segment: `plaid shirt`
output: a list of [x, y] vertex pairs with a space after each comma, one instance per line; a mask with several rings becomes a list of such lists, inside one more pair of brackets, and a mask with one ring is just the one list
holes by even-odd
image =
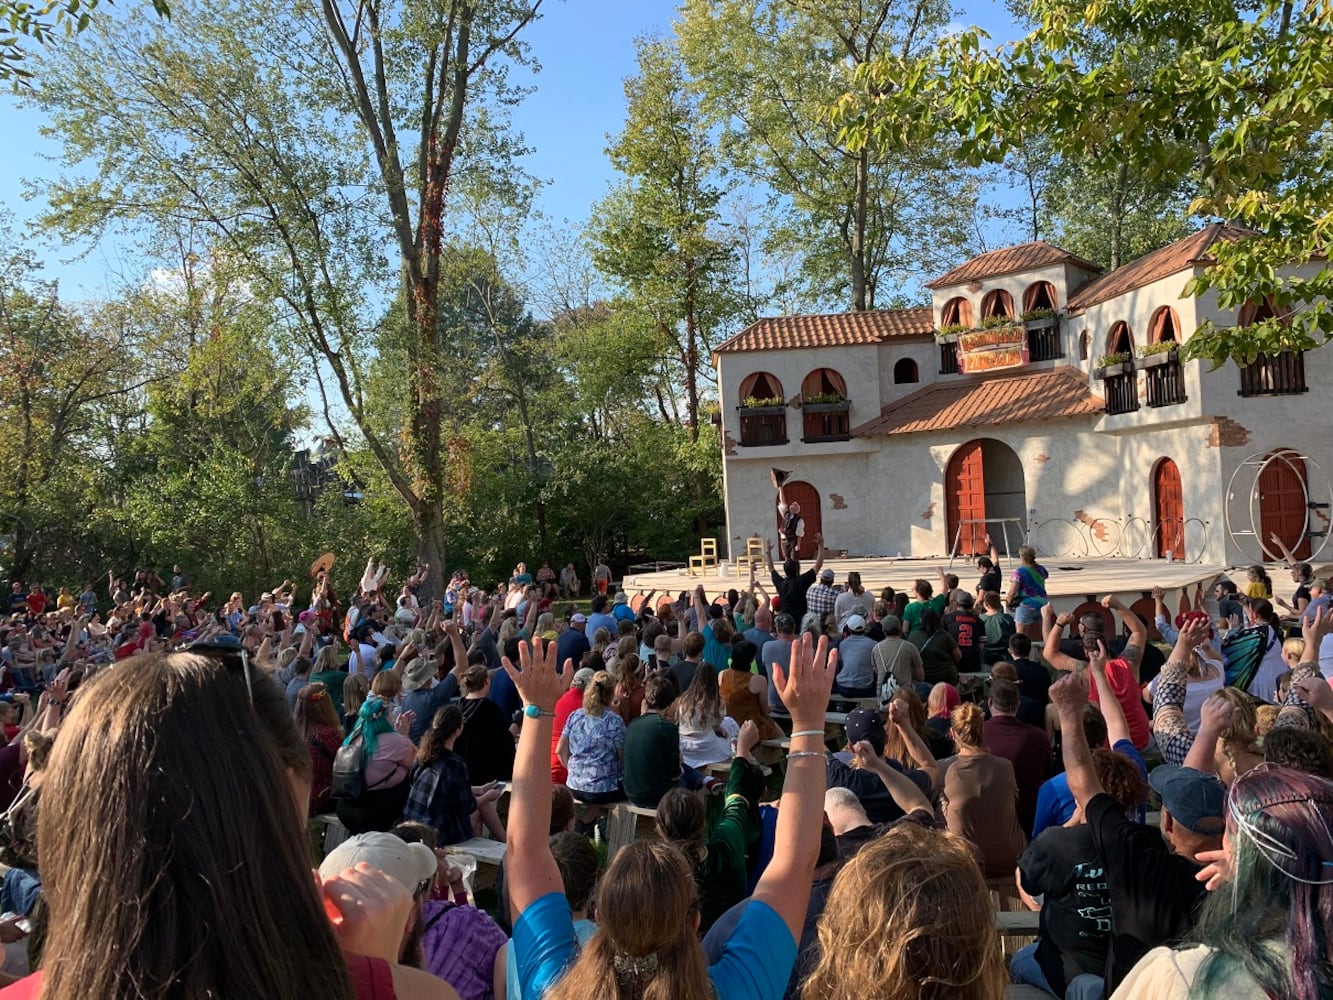
[[466, 763], [458, 754], [446, 750], [440, 758], [428, 766], [417, 765], [413, 770], [410, 792], [403, 815], [405, 819], [425, 823], [438, 831], [438, 846], [458, 843], [471, 839], [474, 834], [470, 818], [478, 806], [472, 792]]
[[809, 588], [806, 595], [807, 612], [823, 616], [833, 612], [838, 592], [833, 587], [817, 582]]

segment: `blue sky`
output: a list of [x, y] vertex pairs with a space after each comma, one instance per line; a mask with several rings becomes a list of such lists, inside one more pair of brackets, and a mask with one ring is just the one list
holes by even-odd
[[[676, 10], [676, 0], [549, 0], [545, 15], [526, 35], [542, 69], [535, 79], [536, 90], [515, 112], [513, 120], [535, 150], [526, 167], [545, 183], [537, 207], [550, 219], [582, 222], [592, 204], [604, 194], [613, 175], [604, 151], [607, 134], [617, 132], [624, 122], [623, 79], [635, 71], [633, 41], [638, 35], [667, 33]], [[0, 95], [0, 135], [6, 136], [7, 149], [0, 175], [0, 201], [23, 222], [37, 213], [39, 206], [22, 199], [22, 179], [53, 173], [53, 166], [46, 158], [58, 152], [58, 145], [39, 136], [42, 114], [20, 107], [8, 93]], [[134, 271], [135, 263], [114, 246], [99, 247], [74, 262], [65, 248], [36, 246], [39, 255], [47, 264], [46, 276], [60, 278], [64, 297], [78, 299], [103, 297]], [[988, 0], [959, 9], [955, 22], [981, 25], [998, 41], [1012, 34], [1011, 23], [1002, 3]]]

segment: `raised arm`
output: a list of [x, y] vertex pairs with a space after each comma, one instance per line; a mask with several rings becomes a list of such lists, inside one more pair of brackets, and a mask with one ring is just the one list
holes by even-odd
[[824, 717], [836, 670], [837, 651], [829, 651], [827, 638], [822, 636], [816, 646], [808, 632], [792, 645], [789, 670], [784, 671], [780, 664], [773, 664], [773, 679], [793, 720], [793, 732], [812, 735], [793, 736], [778, 816], [773, 857], [757, 884], [752, 899], [768, 904], [784, 921], [795, 942], [801, 939], [821, 836], [825, 786]]
[[1208, 636], [1208, 622], [1202, 619], [1192, 619], [1184, 623], [1176, 640], [1175, 646], [1158, 679], [1156, 693], [1153, 700], [1154, 708], [1152, 730], [1165, 759], [1169, 763], [1178, 765], [1184, 762], [1196, 740], [1195, 734], [1188, 728], [1183, 709], [1186, 696], [1188, 671], [1195, 646]]
[[1068, 672], [1076, 671], [1082, 666], [1080, 662], [1060, 651], [1060, 643], [1064, 628], [1072, 621], [1073, 615], [1066, 613], [1057, 616], [1049, 603], [1042, 607], [1043, 624], [1045, 637], [1043, 655], [1046, 662], [1059, 671]]
[[911, 724], [910, 714], [905, 703], [899, 700], [892, 700], [889, 706], [890, 722], [902, 737], [913, 760], [920, 769], [929, 775], [933, 786], [939, 786], [939, 764], [920, 735]]
[[1139, 682], [1140, 669], [1143, 653], [1148, 640], [1147, 628], [1141, 618], [1121, 602], [1113, 593], [1103, 598], [1101, 604], [1107, 609], [1117, 611], [1129, 632], [1129, 640], [1119, 656], [1129, 664], [1136, 686]]
[[1062, 753], [1069, 789], [1079, 807], [1085, 809], [1091, 799], [1104, 791], [1093, 767], [1091, 750], [1087, 742], [1083, 727], [1083, 715], [1088, 699], [1087, 681], [1080, 673], [1071, 673], [1051, 686], [1049, 694], [1060, 718], [1062, 739]]
[[1273, 544], [1282, 554], [1287, 569], [1289, 569], [1298, 561], [1291, 549], [1287, 547], [1281, 538], [1277, 533], [1270, 533], [1270, 540]]
[[774, 582], [776, 588], [779, 584], [772, 557], [772, 542], [771, 538], [765, 538], [764, 551], [764, 558], [766, 567], [770, 574]]
[[1232, 723], [1234, 707], [1226, 698], [1215, 692], [1202, 705], [1200, 713], [1200, 725], [1192, 746], [1182, 765], [1206, 773], [1217, 774], [1217, 741]]
[[522, 627], [526, 635], [533, 636], [533, 630], [538, 614], [537, 615], [538, 600], [531, 597], [528, 600], [527, 612]]
[[1312, 620], [1307, 620], [1304, 625], [1305, 650], [1302, 660], [1292, 672], [1292, 681], [1287, 698], [1274, 724], [1275, 728], [1284, 727], [1309, 728], [1313, 722], [1313, 709], [1305, 697], [1304, 691], [1310, 681], [1328, 686], [1322, 675], [1319, 662], [1320, 650], [1324, 638], [1333, 631], [1333, 610], [1322, 606], [1316, 612]]
[[694, 589], [692, 600], [695, 613], [695, 629], [701, 632], [709, 622], [705, 591], [701, 583]]
[[538, 898], [563, 891], [562, 879], [549, 846], [551, 801], [550, 746], [555, 703], [568, 687], [574, 671], [572, 661], [566, 661], [564, 672], [557, 671], [555, 643], [544, 644], [540, 637], [531, 643], [519, 642], [520, 672], [507, 657], [501, 660], [503, 667], [512, 679], [526, 706], [536, 706], [540, 715], [524, 715], [513, 772], [512, 798], [507, 835], [508, 890], [515, 919]]
[[823, 565], [825, 556], [825, 547], [822, 533], [816, 533], [814, 537], [817, 545], [817, 552], [814, 570], [817, 577]]
[[891, 766], [879, 755], [868, 741], [856, 743], [853, 749], [862, 768], [875, 774], [881, 780], [894, 802], [904, 814], [919, 810], [932, 813], [931, 802], [912, 780]]
[[1165, 642], [1175, 643], [1178, 637], [1178, 631], [1171, 625], [1171, 620], [1164, 602], [1165, 592], [1162, 587], [1158, 586], [1152, 589], [1152, 597], [1154, 601], [1154, 621], [1159, 633]]

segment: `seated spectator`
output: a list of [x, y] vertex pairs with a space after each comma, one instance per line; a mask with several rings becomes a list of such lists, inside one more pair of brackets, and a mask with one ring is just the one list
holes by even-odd
[[[1020, 721], [1044, 729], [1046, 722], [1046, 708], [1039, 702], [1022, 694], [1020, 689], [1019, 704], [1015, 717]], [[992, 684], [999, 680], [1005, 680], [1018, 686], [1020, 682], [1014, 663], [1007, 661], [1000, 661], [991, 667]]]
[[1082, 717], [1087, 701], [1087, 680], [1080, 674], [1072, 674], [1053, 685], [1050, 694], [1062, 721], [1062, 749], [1068, 786], [1087, 823], [1104, 869], [1111, 905], [1112, 940], [1106, 979], [1107, 992], [1112, 992], [1147, 951], [1162, 942], [1179, 940], [1192, 928], [1205, 889], [1198, 877], [1203, 866], [1195, 860], [1204, 852], [1219, 850], [1222, 839], [1225, 789], [1214, 776], [1164, 763], [1151, 772], [1150, 785], [1163, 800], [1160, 832], [1128, 819], [1122, 805], [1104, 791], [1091, 762], [1091, 751], [1083, 737]]
[[299, 735], [310, 753], [312, 764], [311, 797], [308, 810], [311, 816], [328, 813], [333, 810], [334, 804], [331, 793], [333, 760], [344, 738], [336, 710], [323, 683], [312, 683], [299, 690], [294, 719]]
[[606, 805], [624, 800], [623, 777], [624, 722], [611, 708], [614, 692], [614, 682], [606, 671], [597, 671], [584, 693], [583, 707], [571, 713], [558, 745], [558, 754], [568, 770], [567, 785], [577, 800], [588, 806], [582, 822], [589, 826], [602, 816]]
[[729, 666], [719, 673], [721, 695], [725, 711], [739, 726], [751, 720], [759, 729], [759, 741], [780, 738], [785, 734], [771, 717], [771, 708], [768, 696], [769, 688], [776, 682], [751, 670], [757, 650], [752, 643], [742, 640], [732, 648]]
[[[1040, 930], [1037, 942], [1018, 951], [1009, 965], [1012, 981], [1032, 985], [1063, 1000], [1099, 1000], [1103, 996], [1105, 968], [1110, 945], [1110, 897], [1092, 834], [1082, 816], [1077, 813], [1073, 825], [1050, 827], [1034, 840], [1019, 859], [1019, 885], [1030, 908], [1040, 907]], [[1147, 784], [1136, 765], [1127, 758], [1107, 749], [1093, 751], [1093, 766], [1103, 788], [1128, 815], [1137, 812], [1147, 798]]]
[[348, 732], [355, 727], [361, 708], [369, 694], [369, 683], [364, 676], [355, 673], [347, 674], [343, 683], [342, 692], [343, 713], [342, 720], [342, 728], [344, 732]]
[[963, 657], [957, 642], [943, 626], [940, 615], [930, 607], [920, 614], [920, 628], [912, 632], [907, 638], [917, 646], [923, 663], [924, 683], [931, 685], [942, 683], [957, 685], [959, 678], [959, 662]]
[[971, 593], [963, 590], [956, 589], [951, 592], [955, 609], [944, 614], [943, 625], [961, 652], [957, 669], [966, 672], [977, 672], [982, 668], [982, 649], [985, 643], [985, 627], [981, 619], [974, 611], [975, 598]]
[[[926, 724], [926, 707], [913, 687], [901, 687], [894, 693], [889, 705], [882, 710], [893, 716], [892, 704], [899, 701], [906, 707], [908, 721], [904, 724], [921, 739], [935, 761], [951, 755], [955, 751], [949, 738]], [[900, 735], [895, 725], [886, 725], [886, 744], [884, 752], [885, 758], [905, 770], [918, 766], [906, 740]]]
[[876, 672], [872, 657], [877, 644], [865, 635], [867, 622], [860, 614], [851, 614], [841, 628], [842, 638], [838, 645], [839, 659], [839, 672], [835, 684], [835, 691], [844, 698], [866, 698], [877, 695]]
[[717, 674], [712, 665], [705, 662], [700, 665], [689, 688], [681, 694], [676, 704], [676, 712], [682, 762], [687, 766], [700, 769], [711, 763], [729, 761], [733, 755], [732, 742], [739, 732], [740, 725], [724, 712]]
[[501, 791], [494, 783], [481, 786], [472, 786], [465, 761], [453, 750], [464, 724], [460, 710], [455, 705], [447, 705], [439, 709], [422, 739], [411, 775], [411, 788], [403, 813], [405, 819], [424, 824], [434, 831], [437, 844], [446, 845], [460, 843], [480, 834], [484, 826], [496, 840], [503, 842], [506, 835], [495, 806]]
[[989, 895], [968, 842], [947, 832], [926, 829], [916, 823], [903, 823], [867, 843], [837, 874], [819, 928], [820, 960], [801, 990], [804, 1000], [828, 1000], [860, 995], [888, 998], [912, 997], [935, 1000], [1004, 1000], [1006, 976]]
[[950, 683], [940, 682], [930, 688], [926, 705], [927, 718], [926, 725], [951, 741], [950, 718], [952, 711], [962, 703], [956, 686]]
[[561, 891], [559, 872], [548, 846], [549, 770], [546, 765], [546, 720], [568, 677], [556, 670], [553, 652], [521, 650], [522, 671], [513, 678], [533, 710], [534, 726], [523, 726], [511, 816], [509, 892], [515, 913], [515, 950], [523, 993], [552, 1000], [584, 1000], [613, 989], [617, 996], [671, 996], [685, 1000], [712, 996], [775, 1000], [782, 995], [794, 964], [819, 848], [824, 782], [817, 762], [822, 756], [822, 722], [836, 669], [825, 642], [794, 648], [789, 671], [780, 671], [784, 698], [798, 733], [816, 732], [821, 744], [808, 743], [810, 737], [793, 737], [773, 856], [725, 947], [721, 962], [707, 967], [694, 930], [699, 903], [690, 864], [676, 846], [657, 840], [638, 840], [619, 850], [598, 891], [598, 931], [579, 953], [569, 904]]
[[[588, 837], [572, 832], [559, 832], [550, 837], [550, 849], [560, 875], [561, 884], [574, 921], [574, 930], [581, 950], [596, 933], [597, 925], [589, 915], [600, 872], [598, 853]], [[506, 985], [505, 1000], [523, 1000], [524, 995], [518, 973], [515, 945], [512, 940], [507, 944], [506, 963]]]
[[1261, 768], [1239, 777], [1229, 791], [1224, 846], [1200, 857], [1210, 863], [1203, 872], [1209, 892], [1190, 937], [1193, 944], [1176, 950], [1159, 946], [1146, 953], [1112, 995], [1112, 1000], [1132, 1000], [1137, 997], [1260, 996], [1313, 1000], [1333, 994], [1333, 975], [1328, 958], [1329, 913], [1333, 911], [1333, 837], [1327, 817], [1333, 812], [1333, 782], [1284, 768]]
[[710, 825], [702, 792], [674, 788], [666, 793], [657, 807], [656, 825], [659, 836], [678, 847], [689, 861], [693, 870], [699, 898], [700, 930], [704, 933], [724, 911], [745, 897], [751, 869], [756, 857], [762, 832], [759, 814], [759, 800], [764, 790], [763, 774], [751, 757], [756, 735], [754, 726], [743, 729], [727, 781], [723, 807]]
[[1050, 742], [1044, 729], [1020, 721], [1016, 716], [1019, 700], [1018, 687], [1010, 681], [1001, 679], [992, 682], [989, 694], [990, 719], [986, 720], [983, 727], [984, 743], [991, 753], [1011, 762], [1018, 788], [1018, 815], [1020, 827], [1025, 831], [1031, 831], [1040, 787], [1050, 773], [1052, 752]]
[[326, 856], [319, 868], [321, 877], [331, 878], [341, 871], [363, 863], [390, 876], [412, 895], [412, 904], [403, 921], [397, 962], [404, 967], [422, 970], [450, 985], [462, 1000], [493, 1000], [496, 985], [504, 979], [506, 936], [488, 915], [472, 906], [432, 898], [441, 867], [448, 865], [428, 841], [417, 839], [417, 830], [396, 828], [394, 832], [360, 834], [345, 841]]
[[[877, 769], [866, 766], [866, 755], [857, 752], [857, 747], [867, 747], [875, 757], [883, 759], [888, 740], [884, 716], [878, 711], [859, 708], [848, 714], [845, 724], [847, 742], [860, 765], [853, 768], [831, 753], [826, 759], [826, 783], [828, 788], [847, 788], [855, 794], [873, 823], [886, 823], [898, 819], [911, 809], [903, 809], [904, 801], [916, 802], [915, 796], [905, 800], [896, 781], [885, 781]], [[892, 701], [889, 708], [889, 723], [896, 741], [903, 745], [917, 770], [904, 770], [897, 761], [885, 761], [885, 767], [902, 774], [920, 793], [928, 794], [934, 784], [938, 771], [936, 760], [911, 724], [909, 711], [905, 701]]]
[[552, 781], [557, 784], [564, 785], [568, 776], [567, 770], [558, 753], [559, 741], [569, 717], [574, 711], [582, 707], [583, 695], [596, 671], [589, 667], [580, 667], [575, 673], [569, 689], [561, 697], [556, 707], [552, 734], [551, 757]]
[[951, 730], [958, 755], [942, 763], [941, 806], [949, 831], [970, 841], [980, 849], [982, 869], [988, 878], [1012, 874], [1017, 859], [1027, 842], [1018, 820], [1018, 791], [1012, 763], [988, 752], [984, 741], [983, 716], [979, 706], [970, 703], [961, 705], [951, 713]]
[[[356, 724], [343, 741], [343, 746], [361, 746], [364, 758], [364, 788], [357, 798], [336, 798], [336, 811], [342, 824], [353, 834], [372, 831], [385, 832], [400, 819], [410, 788], [409, 775], [416, 758], [416, 749], [407, 738], [389, 723], [389, 706], [373, 693], [362, 705]], [[412, 719], [400, 714], [398, 725], [406, 731]]]
[[[681, 739], [677, 725], [664, 717], [663, 712], [670, 707], [675, 698], [674, 682], [666, 675], [659, 674], [651, 676], [644, 685], [643, 713], [629, 724], [624, 733], [623, 782], [626, 798], [636, 806], [655, 809], [664, 795], [682, 780]], [[703, 674], [696, 673], [696, 683]]]
[[900, 619], [893, 615], [886, 615], [880, 622], [885, 636], [876, 646], [872, 657], [875, 666], [877, 690], [882, 690], [887, 677], [892, 677], [898, 690], [910, 688], [915, 692], [917, 684], [924, 681], [924, 669], [918, 649], [903, 637]]
[[1304, 772], [1328, 779], [1333, 780], [1333, 749], [1327, 740], [1315, 731], [1291, 727], [1273, 729], [1264, 739], [1264, 758], [1266, 763]]

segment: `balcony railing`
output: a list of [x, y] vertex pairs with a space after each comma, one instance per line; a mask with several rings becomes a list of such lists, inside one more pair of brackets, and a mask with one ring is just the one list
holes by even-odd
[[1030, 362], [1054, 360], [1064, 357], [1063, 346], [1057, 319], [1052, 317], [1047, 320], [1032, 321], [1027, 324], [1026, 335]]
[[813, 404], [809, 403], [803, 405], [803, 442], [808, 443], [817, 443], [850, 440], [850, 402], [846, 400], [838, 402]]
[[1272, 356], [1261, 354], [1251, 364], [1240, 367], [1240, 388], [1237, 394], [1243, 397], [1271, 395], [1289, 395], [1307, 392], [1303, 351], [1284, 351]]
[[1184, 376], [1181, 364], [1177, 361], [1168, 361], [1145, 369], [1147, 405], [1152, 408], [1181, 404], [1187, 401]]
[[787, 430], [786, 405], [780, 406], [740, 407], [741, 447], [748, 447], [776, 445], [787, 444]]
[[1140, 408], [1137, 387], [1137, 375], [1132, 371], [1123, 374], [1106, 377], [1104, 381], [1105, 412], [1109, 415], [1123, 414], [1135, 412]]
[[939, 373], [943, 375], [959, 374], [960, 370], [957, 343], [953, 341], [947, 341], [939, 343], [940, 364]]

